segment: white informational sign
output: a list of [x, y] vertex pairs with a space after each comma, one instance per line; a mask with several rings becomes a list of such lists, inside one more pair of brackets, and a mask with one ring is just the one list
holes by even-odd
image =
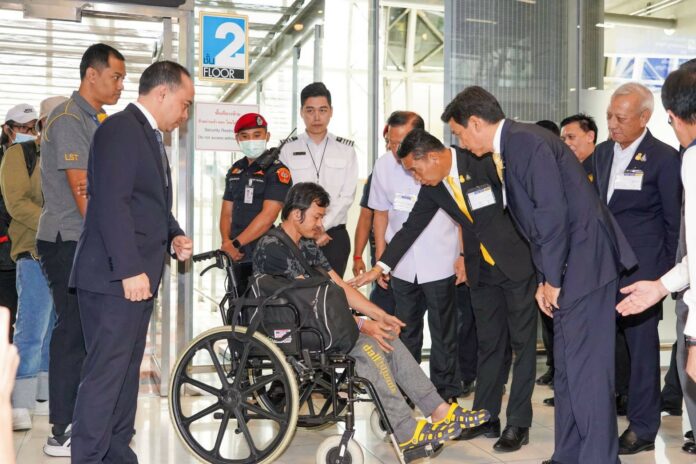
[[224, 151], [240, 151], [234, 136], [234, 126], [239, 118], [246, 113], [258, 113], [258, 105], [226, 103], [215, 103], [195, 102], [195, 150], [201, 150]]
[[248, 83], [248, 17], [240, 16], [201, 12], [199, 17], [200, 23], [199, 78], [203, 80], [217, 81], [229, 83]]

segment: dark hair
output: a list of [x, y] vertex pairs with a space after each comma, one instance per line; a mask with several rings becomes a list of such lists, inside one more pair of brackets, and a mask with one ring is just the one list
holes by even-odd
[[583, 113], [579, 113], [574, 115], [567, 117], [561, 121], [560, 127], [562, 128], [567, 125], [572, 123], [577, 122], [582, 130], [586, 133], [590, 131], [594, 131], [594, 136], [593, 143], [597, 143], [598, 128], [596, 123], [592, 117]]
[[696, 58], [695, 58], [682, 63], [679, 67], [679, 69], [683, 69], [689, 71], [696, 71]]
[[146, 95], [154, 88], [160, 85], [166, 85], [171, 89], [178, 88], [182, 82], [182, 75], [190, 77], [189, 71], [181, 65], [175, 62], [166, 60], [156, 62], [147, 67], [143, 72], [139, 81], [139, 95]]
[[408, 111], [393, 111], [387, 120], [387, 126], [396, 127], [400, 127], [405, 125], [410, 124], [412, 129], [424, 129], [425, 125], [423, 120], [421, 116], [414, 112]]
[[291, 212], [296, 209], [301, 212], [301, 221], [303, 221], [307, 209], [314, 203], [321, 207], [327, 207], [330, 203], [330, 199], [329, 195], [323, 187], [315, 183], [309, 182], [301, 182], [293, 185], [287, 194], [285, 200], [281, 213], [281, 220], [287, 220]]
[[490, 93], [481, 87], [477, 86], [470, 86], [461, 91], [447, 106], [440, 119], [447, 124], [450, 119], [467, 128], [469, 117], [476, 116], [489, 123], [495, 123], [505, 118], [504, 112], [496, 98]]
[[0, 152], [6, 146], [10, 144], [10, 138], [7, 134], [5, 130], [5, 126], [7, 126], [11, 129], [14, 122], [15, 121], [9, 120], [5, 123], [1, 125], [0, 126]]
[[103, 43], [92, 44], [83, 54], [80, 63], [80, 79], [84, 80], [88, 68], [91, 67], [97, 70], [101, 70], [109, 66], [108, 59], [111, 56], [121, 61], [125, 61], [124, 56], [119, 51], [112, 47]]
[[665, 109], [673, 112], [677, 117], [689, 124], [696, 124], [696, 69], [679, 68], [668, 75], [662, 87], [661, 96], [662, 102]]
[[557, 124], [552, 121], [548, 120], [540, 120], [535, 123], [535, 124], [548, 130], [555, 134], [556, 136], [560, 136], [560, 130]]
[[406, 136], [401, 143], [397, 151], [397, 156], [400, 158], [405, 158], [410, 154], [415, 159], [420, 159], [429, 153], [441, 151], [445, 148], [441, 141], [423, 129], [412, 129]]
[[326, 98], [330, 107], [332, 105], [331, 94], [325, 85], [321, 82], [315, 82], [308, 85], [302, 89], [300, 96], [301, 103], [301, 107], [304, 107], [305, 103], [308, 98], [315, 97], [326, 97]]

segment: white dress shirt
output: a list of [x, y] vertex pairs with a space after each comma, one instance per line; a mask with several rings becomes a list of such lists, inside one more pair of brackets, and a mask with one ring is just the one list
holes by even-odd
[[661, 278], [662, 283], [669, 292], [677, 292], [688, 288], [684, 295], [684, 301], [689, 310], [684, 334], [691, 337], [696, 337], [696, 295], [693, 289], [689, 288], [691, 282], [696, 282], [696, 252], [689, 254], [689, 250], [696, 250], [696, 185], [694, 181], [696, 177], [696, 146], [692, 145], [684, 154], [681, 169], [681, 177], [684, 189], [684, 218], [686, 247], [687, 253], [684, 258]]
[[327, 210], [323, 223], [326, 230], [339, 225], [346, 224], [348, 211], [354, 200], [358, 176], [358, 168], [357, 157], [351, 141], [344, 139], [339, 139], [329, 132], [319, 144], [315, 144], [305, 131], [294, 140], [288, 141], [281, 150], [280, 160], [290, 169], [294, 184], [301, 182], [314, 182], [322, 186], [330, 194], [330, 204]]
[[636, 153], [638, 147], [647, 133], [647, 129], [645, 129], [641, 136], [624, 149], [622, 149], [619, 143], [614, 143], [614, 156], [613, 156], [611, 172], [607, 195], [607, 203], [610, 201], [615, 189], [615, 184], [616, 178], [624, 173]]
[[[394, 277], [410, 282], [426, 283], [444, 279], [454, 275], [454, 265], [459, 253], [459, 226], [441, 208], [391, 272]], [[421, 188], [420, 184], [398, 163], [391, 152], [387, 152], [377, 160], [373, 168], [371, 186], [369, 197], [369, 207], [375, 210], [388, 212], [388, 223], [385, 238], [388, 243], [405, 223]]]
[[154, 130], [158, 130], [162, 135], [162, 131], [159, 130], [157, 123], [154, 117], [141, 103], [137, 101], [133, 103], [145, 116], [147, 120], [151, 126]]
[[493, 147], [493, 152], [496, 153], [501, 153], [501, 145], [502, 131], [505, 120], [506, 119], [503, 119], [497, 123], [498, 125], [494, 136]]

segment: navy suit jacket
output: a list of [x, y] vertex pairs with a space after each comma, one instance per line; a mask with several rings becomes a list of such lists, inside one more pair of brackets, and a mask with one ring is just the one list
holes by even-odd
[[[637, 268], [622, 277], [622, 286], [641, 280], [654, 280], [660, 277], [673, 266], [678, 243], [681, 214], [682, 187], [680, 175], [681, 163], [677, 150], [655, 138], [648, 131], [626, 169], [633, 170], [642, 170], [643, 176], [641, 191], [615, 190], [608, 204], [610, 210], [637, 256], [639, 264]], [[614, 141], [607, 141], [597, 145], [593, 159], [595, 178], [595, 185], [603, 202], [606, 204], [614, 154]]]
[[504, 120], [501, 139], [501, 153], [504, 163], [505, 188], [510, 212], [530, 244], [534, 263], [539, 273], [539, 280], [561, 289], [559, 305], [566, 305], [617, 279], [622, 270], [633, 268], [637, 263], [635, 255], [616, 222], [600, 199], [585, 171], [571, 150], [553, 133], [534, 124], [527, 124]]
[[[529, 247], [516, 229], [508, 213], [503, 206], [501, 183], [498, 178], [494, 165], [490, 157], [479, 159], [466, 150], [455, 148], [460, 183], [473, 223], [463, 213], [442, 181], [435, 186], [422, 186], [419, 192], [418, 198], [406, 222], [392, 239], [380, 260], [392, 268], [396, 266], [403, 255], [411, 246], [430, 222], [440, 208], [461, 225], [463, 236], [467, 274], [470, 286], [475, 287], [479, 285], [479, 269], [482, 258], [479, 244], [483, 243], [501, 272], [512, 281], [520, 281], [530, 278], [534, 273]], [[466, 195], [469, 190], [486, 185], [490, 186], [497, 203], [473, 211]]]
[[71, 278], [71, 286], [97, 293], [124, 296], [122, 280], [143, 273], [148, 275], [153, 296], [156, 292], [162, 275], [164, 261], [173, 238], [184, 233], [171, 213], [172, 200], [170, 171], [164, 169], [155, 133], [145, 116], [135, 105], [130, 104], [126, 109], [109, 117], [96, 131], [92, 142], [88, 167], [88, 185], [89, 201], [82, 233], [78, 243]]

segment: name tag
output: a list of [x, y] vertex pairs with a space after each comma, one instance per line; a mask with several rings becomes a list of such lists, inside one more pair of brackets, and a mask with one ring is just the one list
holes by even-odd
[[408, 194], [396, 193], [394, 200], [394, 209], [398, 211], [406, 212], [410, 213], [417, 199], [417, 195], [412, 194]]
[[253, 203], [254, 191], [253, 187], [246, 187], [244, 193], [244, 203], [247, 204], [251, 204]]
[[625, 190], [640, 191], [642, 187], [642, 182], [644, 174], [642, 170], [626, 170], [626, 171], [616, 176], [614, 182], [614, 190]]
[[304, 151], [296, 151], [298, 152], [293, 152], [293, 156], [299, 156], [306, 155], [306, 152]]
[[483, 185], [468, 191], [467, 194], [472, 211], [474, 211], [495, 204], [496, 200], [491, 185]]

